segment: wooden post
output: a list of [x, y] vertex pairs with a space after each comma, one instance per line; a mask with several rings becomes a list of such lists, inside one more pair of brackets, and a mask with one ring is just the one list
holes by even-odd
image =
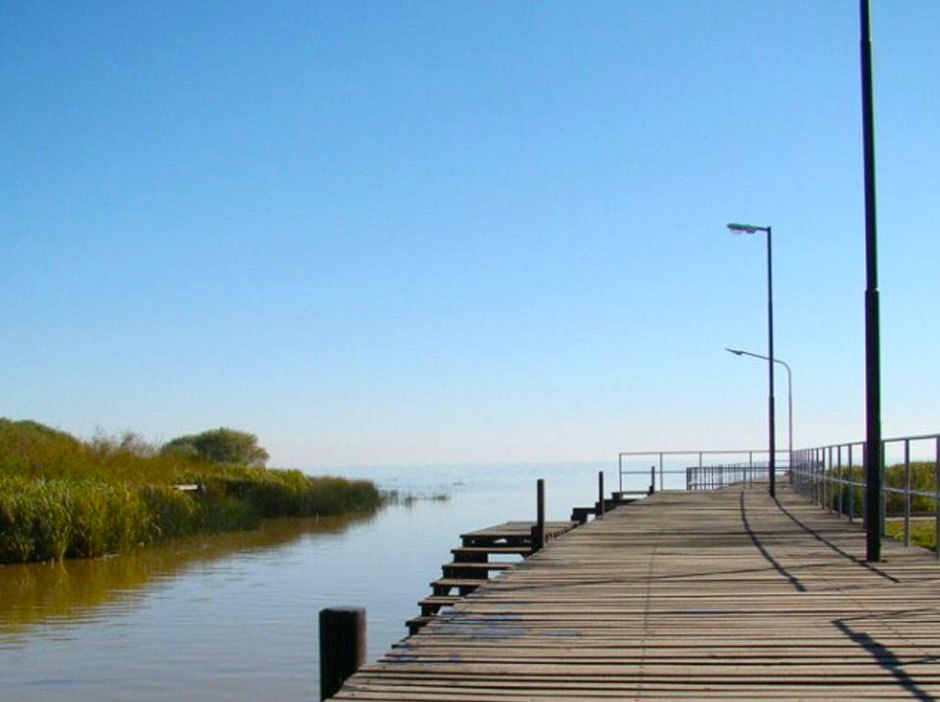
[[655, 465], [651, 467], [651, 481], [648, 494], [652, 496], [655, 492]]
[[321, 700], [329, 699], [339, 691], [345, 681], [366, 661], [366, 612], [364, 608], [350, 607], [333, 607], [321, 610], [319, 614], [320, 670], [320, 684]]
[[603, 516], [605, 513], [604, 482], [604, 475], [603, 471], [599, 471], [598, 476], [598, 503], [597, 516]]
[[544, 499], [544, 479], [537, 479], [537, 520], [531, 531], [532, 549], [533, 553], [543, 548], [545, 544], [545, 522]]

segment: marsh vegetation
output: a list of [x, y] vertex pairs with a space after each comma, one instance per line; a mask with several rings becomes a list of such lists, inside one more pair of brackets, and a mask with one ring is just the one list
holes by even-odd
[[379, 492], [370, 481], [352, 481], [337, 477], [310, 477], [297, 470], [265, 469], [266, 456], [253, 435], [224, 428], [176, 439], [162, 446], [151, 445], [133, 433], [84, 441], [36, 422], [0, 419], [0, 564], [98, 556], [194, 533], [253, 528], [264, 518], [290, 516], [324, 516], [375, 510], [380, 504]]

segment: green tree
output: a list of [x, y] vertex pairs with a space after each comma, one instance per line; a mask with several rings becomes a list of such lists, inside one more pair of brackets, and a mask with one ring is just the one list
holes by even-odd
[[264, 467], [269, 456], [266, 450], [257, 444], [257, 437], [250, 433], [222, 427], [197, 434], [178, 437], [166, 443], [161, 450], [163, 454], [176, 454], [195, 457], [219, 464], [233, 464], [254, 467]]

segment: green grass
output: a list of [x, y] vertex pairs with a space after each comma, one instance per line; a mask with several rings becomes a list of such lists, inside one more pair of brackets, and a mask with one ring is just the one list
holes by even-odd
[[[932, 519], [919, 519], [911, 521], [910, 530], [910, 543], [933, 551], [936, 547], [935, 521]], [[885, 532], [887, 536], [894, 539], [903, 541], [904, 529], [903, 520], [893, 519], [887, 519], [885, 525]]]
[[[0, 563], [99, 556], [194, 533], [253, 528], [265, 517], [329, 515], [376, 510], [381, 500], [373, 483], [333, 477], [308, 477], [299, 471], [216, 464], [186, 455], [163, 454], [130, 433], [118, 439], [97, 437], [88, 443], [35, 422], [0, 419]], [[196, 483], [205, 487], [199, 492], [180, 492], [173, 485]]]

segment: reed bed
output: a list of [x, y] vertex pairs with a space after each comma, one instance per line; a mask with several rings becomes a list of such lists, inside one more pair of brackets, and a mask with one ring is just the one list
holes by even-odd
[[[34, 422], [0, 419], [0, 564], [99, 556], [194, 533], [253, 528], [266, 517], [328, 515], [375, 510], [380, 504], [379, 492], [370, 481], [351, 481], [337, 477], [309, 477], [299, 471], [217, 464], [189, 456], [162, 453], [129, 434], [118, 440], [99, 438], [86, 442]], [[199, 491], [184, 492], [174, 487], [181, 484], [199, 484]]]

